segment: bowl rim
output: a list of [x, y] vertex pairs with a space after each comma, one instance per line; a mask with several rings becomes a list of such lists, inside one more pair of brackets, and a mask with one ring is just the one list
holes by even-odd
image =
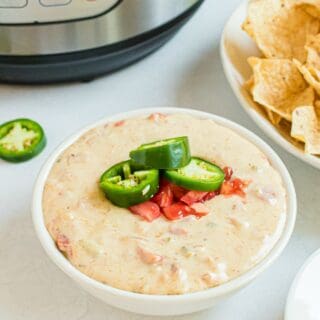
[[[272, 264], [282, 252], [287, 244], [293, 231], [296, 219], [297, 205], [296, 193], [292, 179], [286, 167], [280, 158], [271, 147], [256, 135], [247, 129], [234, 122], [219, 116], [205, 112], [193, 109], [169, 107], [160, 107], [156, 108], [148, 108], [140, 109], [102, 118], [102, 119], [79, 130], [61, 143], [53, 152], [45, 162], [41, 169], [34, 186], [32, 202], [32, 217], [35, 230], [37, 235], [44, 250], [54, 263], [71, 278], [79, 283], [113, 295], [125, 297], [133, 300], [174, 303], [181, 301], [185, 302], [190, 301], [195, 301], [222, 296], [239, 289], [252, 280]], [[147, 116], [154, 113], [175, 114], [187, 114], [199, 118], [210, 119], [221, 125], [226, 127], [232, 130], [258, 147], [268, 158], [274, 167], [280, 174], [285, 188], [287, 192], [287, 215], [285, 224], [280, 237], [266, 257], [255, 266], [240, 276], [225, 283], [219, 286], [200, 291], [176, 295], [155, 295], [138, 293], [127, 291], [113, 287], [93, 279], [83, 273], [74, 267], [69, 261], [56, 247], [54, 242], [45, 226], [42, 208], [42, 199], [44, 186], [53, 165], [60, 154], [86, 132], [100, 125], [110, 123], [135, 117]]]
[[241, 92], [239, 83], [234, 74], [233, 64], [231, 63], [226, 50], [227, 37], [228, 31], [234, 20], [245, 11], [248, 1], [244, 0], [233, 12], [224, 27], [220, 41], [220, 55], [224, 72], [229, 83], [242, 108], [262, 131], [281, 147], [299, 159], [320, 170], [320, 158], [314, 155], [306, 154], [295, 146], [278, 132], [274, 126], [266, 119], [251, 107]]
[[284, 311], [284, 320], [290, 320], [292, 312], [292, 307], [295, 303], [294, 296], [296, 293], [299, 284], [302, 277], [306, 270], [314, 261], [314, 260], [320, 256], [320, 249], [318, 249], [315, 251], [310, 255], [308, 257], [305, 261], [300, 267], [298, 271], [295, 276], [290, 288], [289, 287], [289, 292], [287, 296], [286, 303]]

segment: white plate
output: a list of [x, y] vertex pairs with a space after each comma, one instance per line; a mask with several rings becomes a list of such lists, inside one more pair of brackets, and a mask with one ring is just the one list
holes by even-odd
[[285, 314], [285, 320], [320, 320], [320, 305], [319, 301], [320, 293], [320, 250], [317, 250], [305, 263], [297, 275], [293, 283], [288, 296]]
[[320, 169], [320, 157], [306, 154], [301, 150], [290, 142], [280, 134], [274, 126], [262, 115], [257, 111], [257, 107], [249, 94], [243, 88], [243, 83], [248, 79], [252, 72], [247, 62], [247, 58], [250, 56], [260, 56], [260, 53], [257, 47], [251, 38], [241, 29], [241, 25], [245, 19], [246, 15], [246, 7], [247, 1], [244, 1], [234, 12], [225, 26], [221, 40], [221, 56], [224, 69], [227, 78], [234, 92], [243, 108], [259, 127], [271, 138], [283, 148], [298, 158], [311, 165], [319, 169]]

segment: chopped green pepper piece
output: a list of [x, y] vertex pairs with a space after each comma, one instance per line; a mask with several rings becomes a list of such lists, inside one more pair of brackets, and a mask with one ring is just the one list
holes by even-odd
[[220, 188], [224, 180], [225, 175], [222, 169], [212, 163], [196, 157], [192, 157], [190, 163], [185, 167], [174, 170], [165, 170], [164, 175], [166, 178], [177, 185], [178, 185], [189, 190], [208, 191], [214, 191]]
[[191, 158], [190, 153], [189, 142], [187, 137], [178, 137], [169, 139], [157, 141], [152, 143], [142, 145], [138, 148], [130, 152], [130, 158], [136, 163], [148, 167], [156, 169], [173, 169], [182, 167], [188, 164]]
[[34, 157], [40, 153], [44, 148], [46, 144], [46, 140], [44, 132], [41, 126], [36, 122], [32, 120], [28, 119], [18, 119], [4, 123], [0, 127], [0, 158], [12, 162], [20, 162], [28, 160]]
[[141, 166], [134, 164], [129, 160], [127, 161], [121, 162], [113, 166], [103, 173], [100, 179], [100, 187], [104, 192], [107, 198], [114, 204], [120, 207], [128, 208], [129, 207], [147, 201], [158, 191], [159, 183], [159, 171], [154, 169], [146, 170], [141, 170]]
[[119, 176], [115, 176], [111, 178], [108, 178], [107, 180], [112, 183], [119, 183], [122, 179], [120, 175]]
[[131, 169], [129, 163], [125, 163], [123, 166], [123, 172], [125, 179], [129, 179], [129, 178], [131, 174]]

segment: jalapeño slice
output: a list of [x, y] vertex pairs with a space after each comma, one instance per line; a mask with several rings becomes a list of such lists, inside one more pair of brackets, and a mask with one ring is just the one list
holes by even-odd
[[159, 171], [154, 169], [146, 170], [128, 160], [128, 161], [121, 162], [113, 166], [103, 173], [100, 179], [100, 187], [104, 192], [107, 198], [114, 204], [120, 207], [127, 208], [134, 205], [142, 203], [150, 199], [158, 191], [159, 183]]
[[41, 152], [44, 148], [46, 144], [46, 140], [44, 132], [41, 126], [36, 122], [32, 120], [28, 119], [15, 119], [17, 120], [10, 121], [0, 125], [0, 158], [12, 162], [20, 162], [28, 160], [34, 157]]
[[130, 152], [130, 158], [136, 163], [148, 167], [156, 169], [174, 169], [182, 167], [187, 165], [191, 159], [190, 152], [188, 137], [179, 137], [163, 140], [158, 141], [151, 143], [142, 145], [138, 148]]
[[185, 167], [174, 170], [165, 170], [164, 174], [166, 178], [175, 184], [189, 190], [208, 191], [214, 191], [219, 189], [224, 180], [225, 175], [222, 169], [212, 163], [196, 157], [192, 157], [190, 163]]

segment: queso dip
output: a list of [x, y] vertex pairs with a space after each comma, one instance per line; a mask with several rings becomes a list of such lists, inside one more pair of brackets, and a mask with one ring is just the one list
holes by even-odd
[[[286, 220], [286, 194], [280, 175], [271, 165], [267, 158], [256, 146], [231, 130], [210, 120], [194, 118], [188, 115], [165, 115], [155, 114], [148, 117], [135, 118], [111, 124], [102, 125], [87, 132], [63, 152], [56, 161], [47, 179], [43, 197], [43, 208], [46, 227], [59, 248], [76, 268], [90, 277], [113, 287], [129, 291], [148, 294], [180, 294], [198, 291], [217, 286], [246, 272], [262, 260], [270, 251], [279, 238]], [[219, 195], [205, 203], [210, 213], [200, 218], [191, 215], [179, 220], [171, 221], [162, 216], [156, 220], [149, 222], [123, 208], [116, 207], [108, 201], [99, 187], [99, 179], [102, 172], [107, 168], [128, 158], [128, 153], [139, 145], [153, 141], [169, 138], [176, 136], [188, 136], [192, 154], [217, 164], [221, 167], [231, 166], [235, 176], [250, 182], [243, 197], [236, 195], [227, 196]]]

